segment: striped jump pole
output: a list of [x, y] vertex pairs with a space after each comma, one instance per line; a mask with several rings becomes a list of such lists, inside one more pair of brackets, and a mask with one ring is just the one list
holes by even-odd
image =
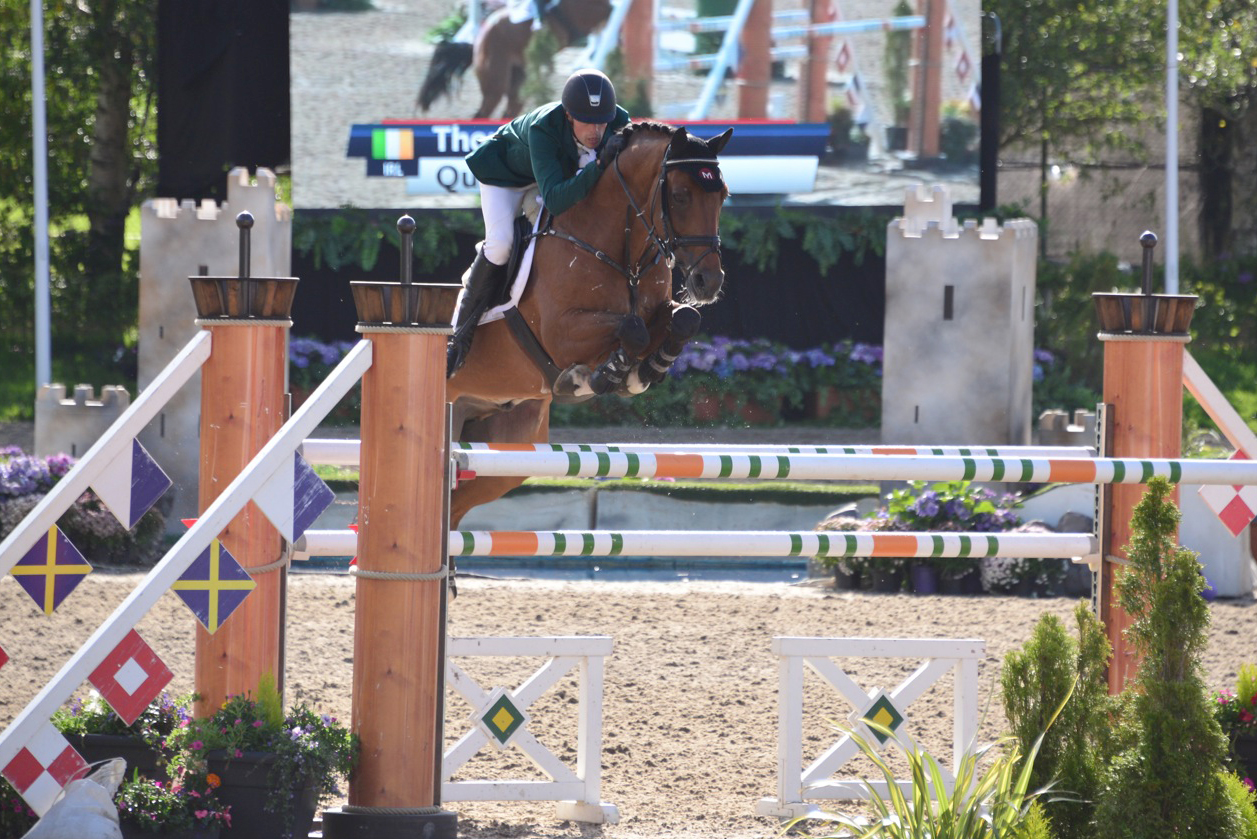
[[[875, 556], [913, 558], [988, 557], [1071, 558], [1095, 556], [1099, 543], [1089, 534], [1021, 533], [935, 533], [915, 532], [869, 533], [830, 531], [685, 531], [451, 531], [448, 536], [451, 556], [572, 557], [728, 556], [733, 557], [812, 557]], [[298, 557], [323, 556], [348, 556], [357, 553], [357, 534], [350, 530], [307, 530], [294, 549]]]
[[456, 531], [450, 533], [450, 554], [456, 556], [575, 557], [651, 556], [842, 557], [950, 558], [955, 557], [1073, 558], [1094, 555], [1098, 547], [1096, 538], [1088, 534], [992, 533], [875, 533], [790, 531]]
[[[503, 443], [453, 442], [453, 451], [578, 452], [600, 452], [738, 454], [786, 455], [807, 454], [937, 455], [980, 456], [1021, 458], [1030, 457], [1094, 457], [1096, 449], [1085, 446], [1008, 446], [986, 447], [973, 446], [839, 445], [761, 444], [729, 444], [557, 443]], [[351, 439], [310, 438], [303, 442], [300, 452], [308, 463], [353, 467], [359, 466], [360, 441]]]
[[1241, 485], [1257, 485], [1257, 461], [1112, 458], [1021, 458], [907, 455], [755, 454], [659, 454], [623, 452], [464, 450], [453, 454], [461, 470], [480, 476], [615, 478], [628, 477], [655, 478], [795, 480], [964, 481], [1043, 483], [1144, 484], [1154, 477], [1164, 477], [1173, 483]]

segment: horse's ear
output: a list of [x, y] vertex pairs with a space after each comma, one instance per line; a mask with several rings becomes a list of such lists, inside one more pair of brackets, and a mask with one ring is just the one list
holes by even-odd
[[668, 146], [675, 152], [680, 153], [685, 147], [688, 142], [688, 135], [685, 127], [677, 127]]
[[718, 155], [731, 137], [734, 129], [730, 126], [726, 131], [719, 135], [706, 141], [708, 147], [713, 155]]

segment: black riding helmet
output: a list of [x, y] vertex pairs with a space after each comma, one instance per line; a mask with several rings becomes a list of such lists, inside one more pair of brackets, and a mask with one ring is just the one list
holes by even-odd
[[588, 68], [576, 71], [567, 79], [562, 93], [561, 102], [569, 116], [583, 123], [600, 124], [610, 123], [616, 115], [616, 101], [614, 88], [608, 77], [597, 69]]

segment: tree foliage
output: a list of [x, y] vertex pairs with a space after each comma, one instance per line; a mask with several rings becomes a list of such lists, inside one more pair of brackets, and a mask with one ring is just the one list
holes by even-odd
[[[156, 0], [44, 0], [45, 99], [47, 118], [48, 191], [53, 330], [58, 349], [121, 343], [124, 332], [135, 325], [137, 298], [134, 251], [128, 254], [125, 244], [125, 218], [148, 188], [156, 169], [155, 114]], [[7, 49], [0, 54], [0, 207], [6, 231], [0, 250], [0, 326], [7, 338], [5, 350], [29, 353], [33, 344], [34, 216], [32, 65], [29, 4], [23, 0], [0, 0], [0, 32]]]

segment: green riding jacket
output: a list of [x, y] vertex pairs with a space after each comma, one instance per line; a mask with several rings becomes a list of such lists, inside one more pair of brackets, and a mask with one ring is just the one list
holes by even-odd
[[[493, 135], [465, 158], [471, 171], [478, 181], [495, 186], [514, 188], [536, 183], [547, 209], [556, 216], [571, 208], [591, 191], [602, 171], [596, 162], [577, 172], [578, 149], [561, 103], [552, 103], [533, 110], [500, 127]], [[617, 105], [615, 119], [605, 127], [599, 149], [609, 135], [630, 122], [628, 112]]]

